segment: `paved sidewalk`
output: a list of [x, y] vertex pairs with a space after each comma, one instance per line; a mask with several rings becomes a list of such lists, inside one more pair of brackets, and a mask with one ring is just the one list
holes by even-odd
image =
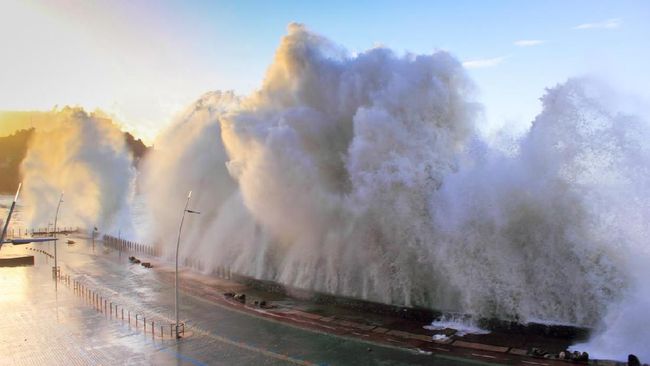
[[[187, 325], [186, 337], [178, 341], [170, 337], [174, 306], [173, 271], [170, 265], [150, 256], [139, 254], [134, 255], [153, 264], [153, 270], [128, 262], [129, 252], [123, 252], [97, 244], [95, 248], [84, 238], [75, 238], [75, 245], [58, 245], [59, 260], [62, 276], [57, 289], [51, 277], [52, 251], [47, 244], [11, 248], [16, 252], [28, 252], [36, 256], [36, 266], [11, 269], [0, 269], [0, 286], [6, 290], [0, 301], [0, 306], [5, 310], [0, 317], [0, 355], [11, 355], [0, 359], [0, 365], [113, 364], [198, 365], [419, 365], [484, 365], [497, 364], [526, 365], [569, 365], [563, 361], [531, 359], [519, 345], [528, 342], [520, 337], [501, 338], [493, 335], [481, 338], [454, 338], [441, 342], [433, 342], [432, 331], [423, 329], [423, 324], [390, 317], [360, 313], [335, 306], [314, 304], [250, 288], [237, 282], [199, 274], [185, 269], [181, 274], [181, 318]], [[226, 292], [247, 293], [246, 305], [226, 296]], [[254, 305], [255, 300], [265, 300], [272, 306], [264, 309]], [[147, 317], [147, 330], [141, 323]], [[154, 321], [153, 333], [149, 321]], [[140, 321], [136, 326], [136, 313]]]
[[[216, 304], [212, 301], [185, 294], [181, 296], [183, 318], [188, 320], [188, 337], [178, 341], [167, 338], [154, 337], [131, 324], [101, 312], [72, 286], [59, 282], [56, 288], [51, 276], [52, 259], [39, 253], [34, 267], [10, 268], [0, 269], [0, 285], [4, 291], [0, 300], [1, 311], [0, 320], [0, 365], [119, 365], [123, 364], [186, 365], [301, 365], [320, 364], [343, 365], [459, 365], [468, 364], [461, 359], [443, 358], [393, 347], [389, 347], [304, 329]], [[77, 238], [73, 246], [59, 245], [59, 261], [62, 273], [121, 308], [145, 314], [149, 317], [171, 320], [173, 309], [173, 287], [157, 276], [158, 272], [127, 264], [127, 255], [96, 247], [94, 253], [89, 245]], [[25, 247], [11, 249], [28, 252]], [[49, 252], [47, 244], [40, 248]]]

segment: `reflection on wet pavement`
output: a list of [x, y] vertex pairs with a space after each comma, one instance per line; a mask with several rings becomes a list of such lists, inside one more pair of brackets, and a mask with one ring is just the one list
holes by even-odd
[[[185, 365], [267, 365], [301, 364], [388, 365], [434, 364], [436, 358], [396, 348], [387, 347], [302, 329], [230, 309], [198, 297], [181, 294], [181, 314], [192, 335], [179, 341], [168, 338], [153, 337], [139, 328], [120, 319], [98, 311], [87, 298], [78, 295], [73, 287], [59, 283], [57, 289], [51, 277], [52, 260], [45, 255], [36, 254], [36, 265], [32, 267], [0, 268], [0, 284], [3, 290], [0, 300], [0, 353], [7, 356], [0, 360], [0, 365], [49, 365], [128, 364]], [[155, 319], [158, 324], [173, 322], [173, 288], [158, 278], [161, 274], [136, 265], [130, 265], [126, 254], [103, 248], [99, 243], [94, 249], [85, 239], [75, 238], [75, 245], [59, 245], [58, 249], [61, 272], [121, 308]], [[7, 252], [28, 253], [25, 247], [8, 247]], [[438, 364], [461, 364], [453, 360], [437, 360]], [[47, 245], [38, 246], [47, 250]]]

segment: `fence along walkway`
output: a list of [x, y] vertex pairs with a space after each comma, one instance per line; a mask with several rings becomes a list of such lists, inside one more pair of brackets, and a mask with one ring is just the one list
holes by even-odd
[[160, 247], [155, 246], [151, 245], [147, 245], [123, 239], [108, 235], [103, 235], [104, 246], [112, 248], [122, 251], [129, 251], [133, 252], [140, 253], [152, 256], [161, 256], [162, 254]]
[[[150, 333], [152, 337], [166, 338], [173, 339], [175, 323], [171, 320], [157, 315], [152, 315], [142, 311], [133, 311], [125, 306], [113, 301], [109, 296], [100, 291], [90, 287], [86, 283], [73, 278], [70, 275], [62, 273], [60, 269], [52, 275], [56, 276], [55, 280], [69, 288], [89, 306], [93, 307], [96, 311], [105, 314], [110, 319], [120, 320], [124, 323], [125, 322], [130, 326], [134, 326], [136, 330], [142, 329], [145, 334]], [[48, 257], [53, 258], [51, 254], [41, 249], [27, 247], [26, 249], [43, 254]], [[184, 337], [185, 331], [185, 323], [179, 323], [179, 334]]]
[[[134, 326], [136, 330], [142, 330], [145, 334], [150, 333], [152, 337], [166, 338], [173, 339], [174, 337], [175, 323], [168, 319], [161, 318], [159, 315], [153, 315], [142, 312], [134, 311], [116, 302], [110, 301], [113, 300], [102, 292], [90, 287], [85, 283], [75, 279], [70, 276], [59, 271], [56, 280], [73, 290], [75, 295], [82, 299], [86, 304], [101, 313], [106, 314], [107, 318], [121, 321], [123, 323], [127, 323], [129, 327]], [[179, 335], [185, 336], [185, 323], [179, 323]]]
[[[128, 251], [158, 257], [162, 256], [163, 252], [160, 246], [149, 245], [123, 239], [108, 235], [103, 235], [104, 246], [112, 248], [121, 251]], [[182, 259], [182, 265], [202, 272], [207, 268], [201, 259], [187, 257]], [[218, 277], [226, 279], [232, 279], [232, 274], [229, 267], [225, 266], [218, 266], [212, 269], [212, 273]]]
[[45, 227], [37, 228], [26, 228], [18, 226], [10, 226], [7, 231], [7, 238], [19, 238], [25, 236], [46, 236], [56, 234], [62, 234], [76, 233], [80, 231], [78, 227], [57, 227], [56, 233], [54, 231], [52, 227], [44, 228]]

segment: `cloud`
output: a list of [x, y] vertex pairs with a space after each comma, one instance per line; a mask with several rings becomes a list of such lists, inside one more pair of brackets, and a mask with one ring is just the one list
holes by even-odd
[[588, 23], [580, 24], [572, 28], [578, 30], [595, 29], [615, 29], [621, 26], [622, 20], [619, 18], [614, 18], [606, 20], [600, 22]]
[[547, 42], [546, 40], [519, 40], [514, 42], [514, 45], [520, 47], [526, 47], [535, 46], [543, 44]]
[[462, 64], [465, 68], [472, 69], [484, 68], [495, 67], [502, 63], [506, 59], [510, 56], [501, 56], [499, 57], [483, 59], [480, 59], [464, 61]]

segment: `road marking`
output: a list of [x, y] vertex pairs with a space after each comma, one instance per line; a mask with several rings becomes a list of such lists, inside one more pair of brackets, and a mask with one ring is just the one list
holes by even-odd
[[489, 355], [479, 354], [473, 353], [470, 355], [474, 356], [488, 358], [492, 359], [496, 359], [497, 357]]
[[452, 345], [460, 347], [468, 348], [476, 350], [489, 351], [495, 352], [504, 353], [508, 351], [509, 347], [497, 346], [490, 345], [481, 343], [476, 343], [457, 340], [457, 341], [453, 342]]
[[546, 363], [542, 363], [530, 361], [523, 360], [520, 362], [533, 365], [542, 365], [547, 366], [551, 364]]

